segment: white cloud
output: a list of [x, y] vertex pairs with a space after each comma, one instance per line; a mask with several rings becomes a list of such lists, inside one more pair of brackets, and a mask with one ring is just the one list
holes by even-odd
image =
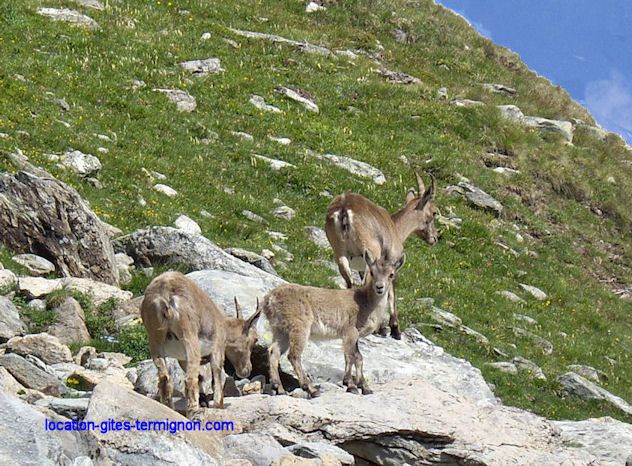
[[585, 90], [585, 99], [586, 105], [595, 118], [603, 127], [621, 134], [630, 142], [632, 141], [632, 90], [630, 84], [621, 73], [616, 70], [612, 70], [610, 74], [610, 79], [594, 81], [587, 84]]

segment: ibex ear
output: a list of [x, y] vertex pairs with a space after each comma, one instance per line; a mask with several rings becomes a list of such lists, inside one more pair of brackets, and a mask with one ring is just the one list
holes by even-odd
[[371, 266], [372, 265], [376, 262], [375, 261], [372, 256], [368, 249], [365, 249], [364, 254], [364, 259], [367, 265]]
[[402, 266], [403, 266], [406, 260], [406, 255], [404, 252], [402, 255], [394, 265], [397, 272]]
[[262, 309], [260, 305], [258, 297], [257, 298], [257, 306], [256, 311], [244, 324], [243, 330], [244, 334], [248, 334], [250, 329], [255, 325], [262, 312]]
[[414, 199], [417, 195], [416, 190], [415, 192], [414, 188], [410, 188], [407, 193], [405, 201], [405, 205], [406, 205]]

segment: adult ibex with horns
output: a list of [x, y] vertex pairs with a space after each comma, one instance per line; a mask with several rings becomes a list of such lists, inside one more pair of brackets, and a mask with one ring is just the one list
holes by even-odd
[[[351, 267], [363, 276], [366, 269], [366, 263], [363, 257], [364, 251], [368, 251], [372, 257], [381, 258], [395, 262], [402, 256], [406, 239], [414, 232], [431, 246], [437, 242], [437, 231], [433, 222], [438, 210], [434, 202], [435, 192], [435, 178], [431, 175], [431, 186], [425, 189], [421, 176], [415, 172], [419, 190], [418, 193], [412, 188], [408, 191], [404, 205], [400, 210], [391, 215], [388, 211], [361, 195], [354, 193], [349, 193], [337, 196], [328, 207], [325, 228], [326, 234], [335, 254], [339, 270], [348, 288], [352, 287]], [[392, 338], [401, 339], [395, 296], [394, 287], [390, 287], [389, 295], [390, 317], [389, 322]], [[385, 324], [379, 331], [384, 336], [387, 331]]]

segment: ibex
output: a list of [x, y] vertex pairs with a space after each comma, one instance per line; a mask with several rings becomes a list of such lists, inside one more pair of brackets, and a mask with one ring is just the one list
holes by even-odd
[[141, 306], [141, 316], [149, 338], [150, 353], [158, 371], [160, 401], [173, 409], [172, 388], [168, 375], [165, 357], [172, 357], [178, 360], [185, 373], [186, 416], [191, 418], [199, 409], [199, 372], [201, 360], [210, 360], [213, 382], [213, 399], [215, 407], [223, 409], [223, 387], [222, 372], [226, 355], [234, 367], [239, 377], [248, 377], [252, 369], [250, 357], [252, 348], [257, 339], [255, 324], [260, 314], [260, 309], [247, 320], [243, 319], [236, 299], [237, 318], [229, 318], [218, 307], [192, 280], [178, 272], [165, 272], [153, 280], [147, 288]]
[[[261, 308], [270, 323], [273, 335], [273, 341], [269, 349], [270, 380], [274, 391], [278, 394], [285, 393], [279, 375], [279, 359], [289, 349], [288, 357], [298, 378], [301, 387], [312, 396], [316, 396], [317, 391], [308, 375], [304, 372], [301, 362], [301, 357], [309, 339], [331, 339], [342, 338], [345, 361], [345, 370], [343, 383], [348, 387], [348, 391], [357, 393], [359, 387], [363, 394], [372, 393], [363, 376], [363, 362], [358, 345], [358, 339], [376, 331], [389, 313], [388, 297], [395, 274], [405, 261], [404, 254], [394, 263], [378, 258], [374, 260], [367, 250], [363, 257], [368, 265], [368, 273], [363, 287], [351, 289], [325, 289], [293, 284], [283, 285], [274, 289], [263, 298]], [[355, 379], [352, 379], [352, 366], [355, 366]]]
[[[437, 240], [437, 232], [433, 221], [438, 212], [434, 202], [435, 190], [435, 179], [431, 175], [432, 183], [428, 189], [424, 191], [424, 184], [419, 174], [415, 173], [419, 189], [417, 194], [412, 188], [408, 192], [404, 206], [398, 211], [391, 215], [383, 208], [361, 195], [353, 193], [349, 193], [337, 196], [329, 205], [326, 216], [325, 231], [335, 255], [339, 270], [345, 281], [348, 288], [352, 287], [351, 267], [363, 274], [367, 268], [362, 254], [367, 249], [373, 257], [394, 261], [402, 256], [404, 242], [414, 232], [432, 246]], [[391, 336], [397, 339], [401, 338], [396, 306], [394, 287], [391, 287], [389, 298]], [[379, 332], [385, 334], [387, 329], [383, 325]]]

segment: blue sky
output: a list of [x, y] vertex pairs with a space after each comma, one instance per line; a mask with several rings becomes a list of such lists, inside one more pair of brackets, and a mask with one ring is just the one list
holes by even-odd
[[620, 134], [632, 145], [632, 0], [438, 0], [438, 2], [464, 16], [477, 30], [497, 43], [516, 51], [530, 68], [568, 90], [573, 98], [589, 109], [599, 124], [609, 130]]

